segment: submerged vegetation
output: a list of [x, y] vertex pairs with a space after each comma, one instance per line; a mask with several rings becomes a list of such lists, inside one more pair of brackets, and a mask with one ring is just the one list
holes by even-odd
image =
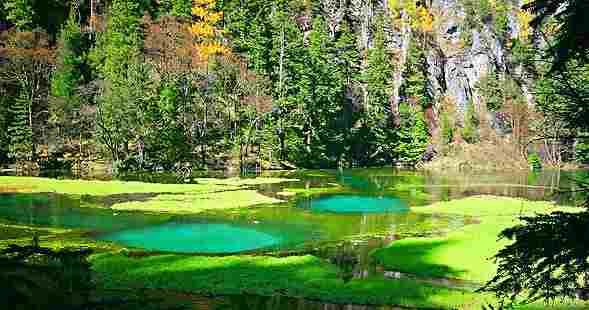
[[[95, 240], [93, 235], [76, 228], [65, 229], [26, 224], [0, 224], [0, 230], [4, 232], [0, 245], [30, 244], [31, 234], [36, 234], [41, 245], [56, 249], [87, 246], [97, 251], [89, 260], [95, 273], [96, 294], [117, 291], [119, 295], [132, 296], [143, 290], [162, 290], [197, 295], [242, 295], [281, 296], [317, 300], [325, 302], [381, 305], [385, 304], [414, 308], [463, 309], [480, 309], [483, 305], [496, 303], [494, 296], [473, 291], [493, 275], [497, 267], [488, 259], [506, 243], [496, 243], [496, 236], [501, 230], [514, 224], [517, 216], [558, 210], [577, 212], [576, 208], [559, 207], [551, 203], [492, 196], [478, 196], [411, 208], [410, 213], [397, 215], [400, 221], [394, 232], [398, 237], [409, 238], [381, 244], [383, 248], [358, 256], [353, 250], [351, 255], [360, 258], [359, 270], [374, 270], [362, 277], [353, 276], [359, 271], [353, 267], [350, 279], [344, 277], [339, 265], [332, 263], [331, 252], [322, 250], [328, 244], [364, 242], [364, 238], [389, 238], [389, 222], [394, 220], [394, 215], [374, 215], [359, 229], [352, 229], [363, 216], [321, 212], [299, 208], [305, 200], [339, 193], [349, 197], [375, 189], [399, 191], [423, 191], [424, 177], [406, 173], [392, 174], [388, 177], [376, 177], [373, 182], [383, 183], [377, 188], [367, 176], [388, 175], [384, 169], [370, 172], [358, 171], [340, 180], [330, 173], [298, 173], [297, 178], [325, 181], [310, 183], [293, 180], [276, 184], [280, 179], [273, 178], [245, 179], [198, 179], [198, 184], [170, 185], [144, 183], [69, 181], [17, 178], [0, 178], [3, 186], [28, 188], [40, 193], [51, 191], [67, 193], [76, 201], [80, 201], [80, 188], [86, 185], [86, 201], [92, 201], [97, 211], [109, 205], [111, 212], [124, 212], [108, 220], [128, 221], [141, 228], [141, 211], [148, 211], [156, 217], [153, 223], [167, 223], [166, 217], [158, 218], [161, 214], [178, 213], [186, 220], [187, 213], [205, 211], [205, 223], [214, 223], [222, 218], [232, 223], [246, 223], [256, 230], [284, 238], [287, 230], [292, 230], [290, 240], [296, 242], [282, 250], [270, 251], [263, 255], [247, 255], [215, 256], [161, 253], [126, 247], [116, 242]], [[274, 186], [274, 192], [293, 192], [295, 196], [284, 198], [290, 201], [277, 206], [285, 212], [280, 213], [265, 201], [260, 203], [265, 208], [243, 209], [244, 203], [253, 202], [251, 195], [274, 199], [263, 194], [265, 186]], [[304, 240], [300, 235], [313, 234], [318, 231], [330, 231], [324, 242], [312, 243], [310, 247], [295, 247]], [[551, 309], [582, 308], [587, 305], [576, 301], [559, 300]], [[233, 192], [237, 204], [230, 207], [214, 197]], [[23, 205], [47, 205], [42, 193], [38, 198], [22, 198]], [[466, 281], [467, 286], [439, 283], [437, 279], [453, 278]], [[136, 196], [135, 189], [143, 188], [152, 194], [145, 197]], [[543, 304], [531, 304], [524, 309], [546, 308]], [[403, 272], [400, 278], [391, 277], [390, 272]], [[19, 207], [4, 201], [1, 207]], [[278, 220], [283, 222], [275, 227], [267, 225]], [[123, 193], [131, 194], [128, 201], [121, 198]], [[203, 189], [213, 185], [215, 189], [209, 192]], [[226, 241], [238, 242], [236, 235]], [[132, 212], [118, 211], [125, 208], [136, 210]], [[218, 187], [230, 187], [224, 191], [218, 191]], [[413, 221], [419, 221], [419, 225], [408, 225]], [[384, 180], [396, 180], [392, 185]], [[84, 217], [90, 221], [91, 212]]]

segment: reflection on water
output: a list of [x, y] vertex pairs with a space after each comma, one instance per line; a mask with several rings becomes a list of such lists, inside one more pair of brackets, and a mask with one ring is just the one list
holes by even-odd
[[345, 239], [354, 239], [363, 240], [365, 236], [379, 235], [379, 238], [397, 239], [402, 236], [436, 235], [464, 226], [466, 218], [461, 217], [447, 217], [407, 212], [389, 212], [369, 214], [343, 214], [316, 212], [302, 208], [291, 208], [283, 206], [246, 209], [228, 213], [224, 212], [191, 216], [153, 215], [136, 212], [122, 212], [109, 209], [107, 198], [103, 208], [95, 208], [83, 207], [88, 200], [96, 204], [96, 199], [89, 199], [56, 194], [0, 194], [0, 219], [12, 223], [88, 230], [100, 239], [118, 242], [128, 246], [160, 251], [203, 253], [232, 253], [257, 249], [280, 251], [292, 249], [303, 251], [315, 247], [319, 243], [332, 242]]
[[54, 194], [14, 194], [0, 193], [0, 219], [8, 222], [36, 226], [45, 226], [65, 228], [74, 228], [98, 231], [110, 231], [127, 228], [140, 227], [161, 222], [166, 218], [159, 216], [155, 216], [139, 213], [117, 213], [107, 209], [85, 208], [83, 200], [66, 195]]
[[[468, 196], [481, 194], [525, 198], [533, 200], [553, 200], [565, 204], [571, 204], [584, 198], [583, 193], [574, 190], [580, 189], [575, 180], [589, 180], [589, 171], [553, 171], [531, 172], [526, 171], [485, 173], [438, 173], [418, 171], [402, 171], [389, 169], [352, 169], [340, 171], [334, 170], [323, 170], [317, 173], [293, 174], [292, 177], [301, 178], [301, 182], [288, 184], [289, 187], [295, 186], [301, 188], [331, 187], [331, 184], [337, 184], [346, 192], [367, 195], [385, 195], [397, 197], [412, 206], [416, 206]], [[280, 184], [274, 184], [260, 187], [261, 191], [270, 195], [281, 190], [286, 185]]]
[[[288, 175], [298, 178], [301, 182], [252, 186], [263, 194], [274, 196], [288, 187], [306, 188], [339, 186], [338, 195], [298, 195], [285, 205], [250, 209], [213, 212], [196, 216], [151, 215], [138, 212], [116, 212], [108, 208], [115, 202], [151, 200], [156, 194], [115, 195], [101, 198], [48, 194], [0, 194], [0, 222], [83, 229], [100, 239], [116, 241], [124, 245], [158, 251], [211, 253], [228, 253], [256, 251], [279, 256], [309, 253], [325, 258], [339, 267], [341, 277], [347, 280], [353, 277], [360, 278], [383, 272], [371, 259], [369, 253], [374, 249], [382, 247], [397, 239], [414, 236], [434, 236], [447, 233], [477, 221], [470, 217], [412, 213], [406, 206], [419, 206], [433, 202], [480, 194], [520, 197], [531, 199], [553, 199], [561, 203], [571, 204], [584, 198], [576, 189], [575, 179], [589, 179], [587, 172], [566, 173], [562, 172], [495, 174], [465, 174], [445, 175], [416, 172], [405, 172], [388, 169], [359, 169], [340, 172], [334, 171]], [[270, 297], [241, 295], [232, 297], [212, 298], [190, 296], [191, 309], [259, 309], [276, 310], [281, 309], [362, 310], [395, 309], [388, 307], [328, 304], [301, 299], [278, 296]], [[99, 205], [101, 209], [83, 207], [88, 204]], [[177, 304], [178, 296], [173, 296], [173, 303]]]
[[210, 310], [220, 310], [224, 309], [231, 310], [299, 310], [303, 309], [308, 310], [396, 310], [401, 308], [386, 306], [354, 305], [350, 304], [334, 304], [312, 301], [299, 298], [293, 298], [281, 296], [274, 296], [270, 297], [262, 296], [240, 295], [209, 300], [205, 302]]

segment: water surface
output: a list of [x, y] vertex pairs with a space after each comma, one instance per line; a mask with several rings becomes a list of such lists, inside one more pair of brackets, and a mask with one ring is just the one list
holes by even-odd
[[[564, 203], [571, 203], [582, 198], [575, 190], [574, 179], [583, 176], [585, 172], [573, 173], [470, 174], [445, 175], [384, 169], [354, 169], [341, 171], [330, 170], [288, 173], [274, 173], [268, 175], [297, 178], [301, 181], [281, 184], [257, 185], [251, 187], [266, 195], [276, 197], [287, 188], [311, 189], [323, 187], [337, 188], [337, 194], [302, 194], [292, 198], [284, 205], [206, 213], [195, 216], [156, 215], [137, 212], [117, 212], [109, 209], [110, 201], [144, 201], [158, 194], [142, 196], [137, 194], [98, 198], [50, 194], [0, 194], [0, 222], [85, 230], [100, 240], [110, 240], [129, 247], [158, 251], [201, 253], [228, 253], [277, 250], [304, 250], [328, 242], [351, 241], [364, 246], [358, 253], [367, 253], [374, 248], [400, 238], [416, 236], [437, 236], [460, 228], [475, 221], [467, 217], [412, 213], [410, 208], [440, 201], [480, 194], [487, 194], [549, 200], [556, 199]], [[99, 205], [103, 208], [88, 208], [88, 204]]]
[[165, 224], [146, 227], [140, 229], [126, 230], [101, 236], [101, 239], [118, 242], [129, 246], [151, 250], [175, 252], [200, 253], [237, 253], [275, 246], [282, 242], [280, 236], [262, 232], [253, 228], [236, 226], [231, 224], [183, 223], [170, 222]]
[[409, 211], [407, 204], [398, 198], [378, 196], [356, 195], [328, 195], [309, 200], [306, 200], [299, 204], [299, 206], [307, 208], [313, 211], [322, 212], [347, 213], [389, 213], [396, 212], [400, 213]]

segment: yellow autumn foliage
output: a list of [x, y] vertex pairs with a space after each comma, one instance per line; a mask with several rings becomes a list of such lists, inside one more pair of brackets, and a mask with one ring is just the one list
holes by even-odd
[[517, 16], [519, 23], [520, 27], [520, 31], [519, 36], [521, 40], [528, 40], [532, 33], [532, 29], [530, 25], [530, 21], [531, 22], [533, 18], [532, 14], [528, 12], [523, 10], [519, 10], [517, 14]]
[[199, 17], [201, 17], [201, 18], [205, 16], [209, 13], [207, 9], [204, 7], [198, 6], [196, 6], [192, 8], [192, 15]]
[[210, 37], [214, 36], [215, 32], [215, 28], [209, 24], [201, 22], [197, 22], [193, 24], [192, 24], [190, 28], [191, 33], [195, 36], [202, 37]]
[[433, 22], [434, 20], [432, 15], [424, 6], [420, 6], [417, 10], [418, 25], [419, 29], [423, 32], [428, 33], [433, 31]]
[[215, 5], [217, 0], [193, 0], [193, 3], [197, 6], [213, 6]]
[[195, 20], [190, 27], [190, 32], [193, 36], [194, 44], [194, 48], [200, 59], [207, 62], [210, 56], [219, 55], [229, 55], [231, 52], [230, 48], [223, 45], [222, 29], [215, 25], [223, 19], [223, 12], [215, 11], [217, 0], [194, 0], [193, 3], [192, 14]]
[[424, 5], [418, 5], [416, 1], [412, 0], [388, 0], [389, 9], [393, 18], [396, 22], [403, 22], [401, 19], [400, 13], [403, 12], [407, 18], [407, 21], [413, 30], [420, 31], [425, 33], [432, 32], [433, 30], [434, 19], [433, 16]]
[[208, 23], [213, 24], [215, 24], [223, 19], [223, 12], [219, 12], [215, 13], [211, 13], [207, 15], [203, 16], [203, 20]]
[[232, 51], [227, 47], [219, 43], [213, 42], [208, 42], [210, 43], [197, 44], [195, 47], [198, 51], [201, 57], [205, 58], [209, 56], [210, 55], [229, 55]]

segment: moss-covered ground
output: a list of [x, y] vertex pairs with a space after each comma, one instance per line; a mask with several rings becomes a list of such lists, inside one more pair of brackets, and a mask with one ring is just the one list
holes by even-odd
[[129, 211], [130, 210], [150, 212], [163, 212], [179, 214], [198, 213], [204, 211], [208, 211], [249, 207], [262, 204], [271, 204], [284, 202], [285, 201], [263, 195], [254, 190], [230, 190], [230, 191], [190, 194], [161, 194], [151, 199], [141, 202], [135, 201], [113, 204], [112, 209]]
[[502, 230], [517, 224], [520, 215], [533, 215], [534, 213], [549, 212], [556, 210], [573, 211], [577, 208], [557, 207], [551, 203], [545, 202], [533, 202], [514, 198], [482, 196], [468, 198], [436, 203], [430, 206], [413, 208], [416, 213], [448, 215], [458, 214], [475, 217], [480, 223], [473, 225], [466, 225], [461, 229], [439, 238], [411, 238], [393, 242], [389, 247], [377, 250], [373, 253], [373, 257], [386, 269], [410, 273], [422, 276], [454, 278], [484, 283], [495, 274], [496, 268], [495, 264], [490, 258], [509, 241], [496, 239]]
[[[72, 196], [91, 196], [95, 198], [84, 200], [81, 206], [86, 207], [103, 207], [102, 201], [108, 201], [111, 208], [116, 210], [154, 212], [162, 212], [178, 214], [186, 214], [217, 210], [241, 208], [264, 204], [272, 204], [284, 202], [284, 200], [268, 197], [250, 188], [255, 185], [262, 185], [293, 181], [293, 179], [271, 178], [242, 179], [238, 178], [221, 179], [203, 178], [195, 180], [197, 184], [162, 184], [137, 182], [61, 180], [41, 178], [17, 177], [0, 177], [0, 193], [53, 193], [66, 194]], [[140, 196], [146, 196], [139, 199], [133, 199]]]
[[145, 193], [201, 193], [237, 189], [243, 188], [249, 185], [270, 184], [293, 181], [293, 179], [269, 178], [243, 179], [239, 178], [219, 179], [203, 178], [195, 180], [196, 184], [164, 184], [135, 182], [113, 181], [92, 181], [70, 180], [61, 180], [44, 178], [26, 177], [14, 177], [2, 176], [0, 179], [0, 192], [26, 192], [31, 193], [38, 192], [52, 192], [66, 194], [72, 194], [102, 196], [120, 194]]
[[350, 281], [346, 283], [338, 277], [338, 272], [336, 267], [314, 256], [297, 256], [282, 258], [259, 256], [202, 257], [197, 256], [165, 255], [136, 258], [120, 253], [110, 253], [94, 256], [92, 260], [95, 271], [102, 275], [101, 280], [105, 288], [161, 288], [205, 294], [246, 294], [267, 295], [278, 294], [341, 303], [378, 304], [391, 304], [412, 307], [421, 307], [475, 309], [480, 300], [480, 296], [469, 292], [423, 284], [409, 280], [390, 281], [380, 277]]

